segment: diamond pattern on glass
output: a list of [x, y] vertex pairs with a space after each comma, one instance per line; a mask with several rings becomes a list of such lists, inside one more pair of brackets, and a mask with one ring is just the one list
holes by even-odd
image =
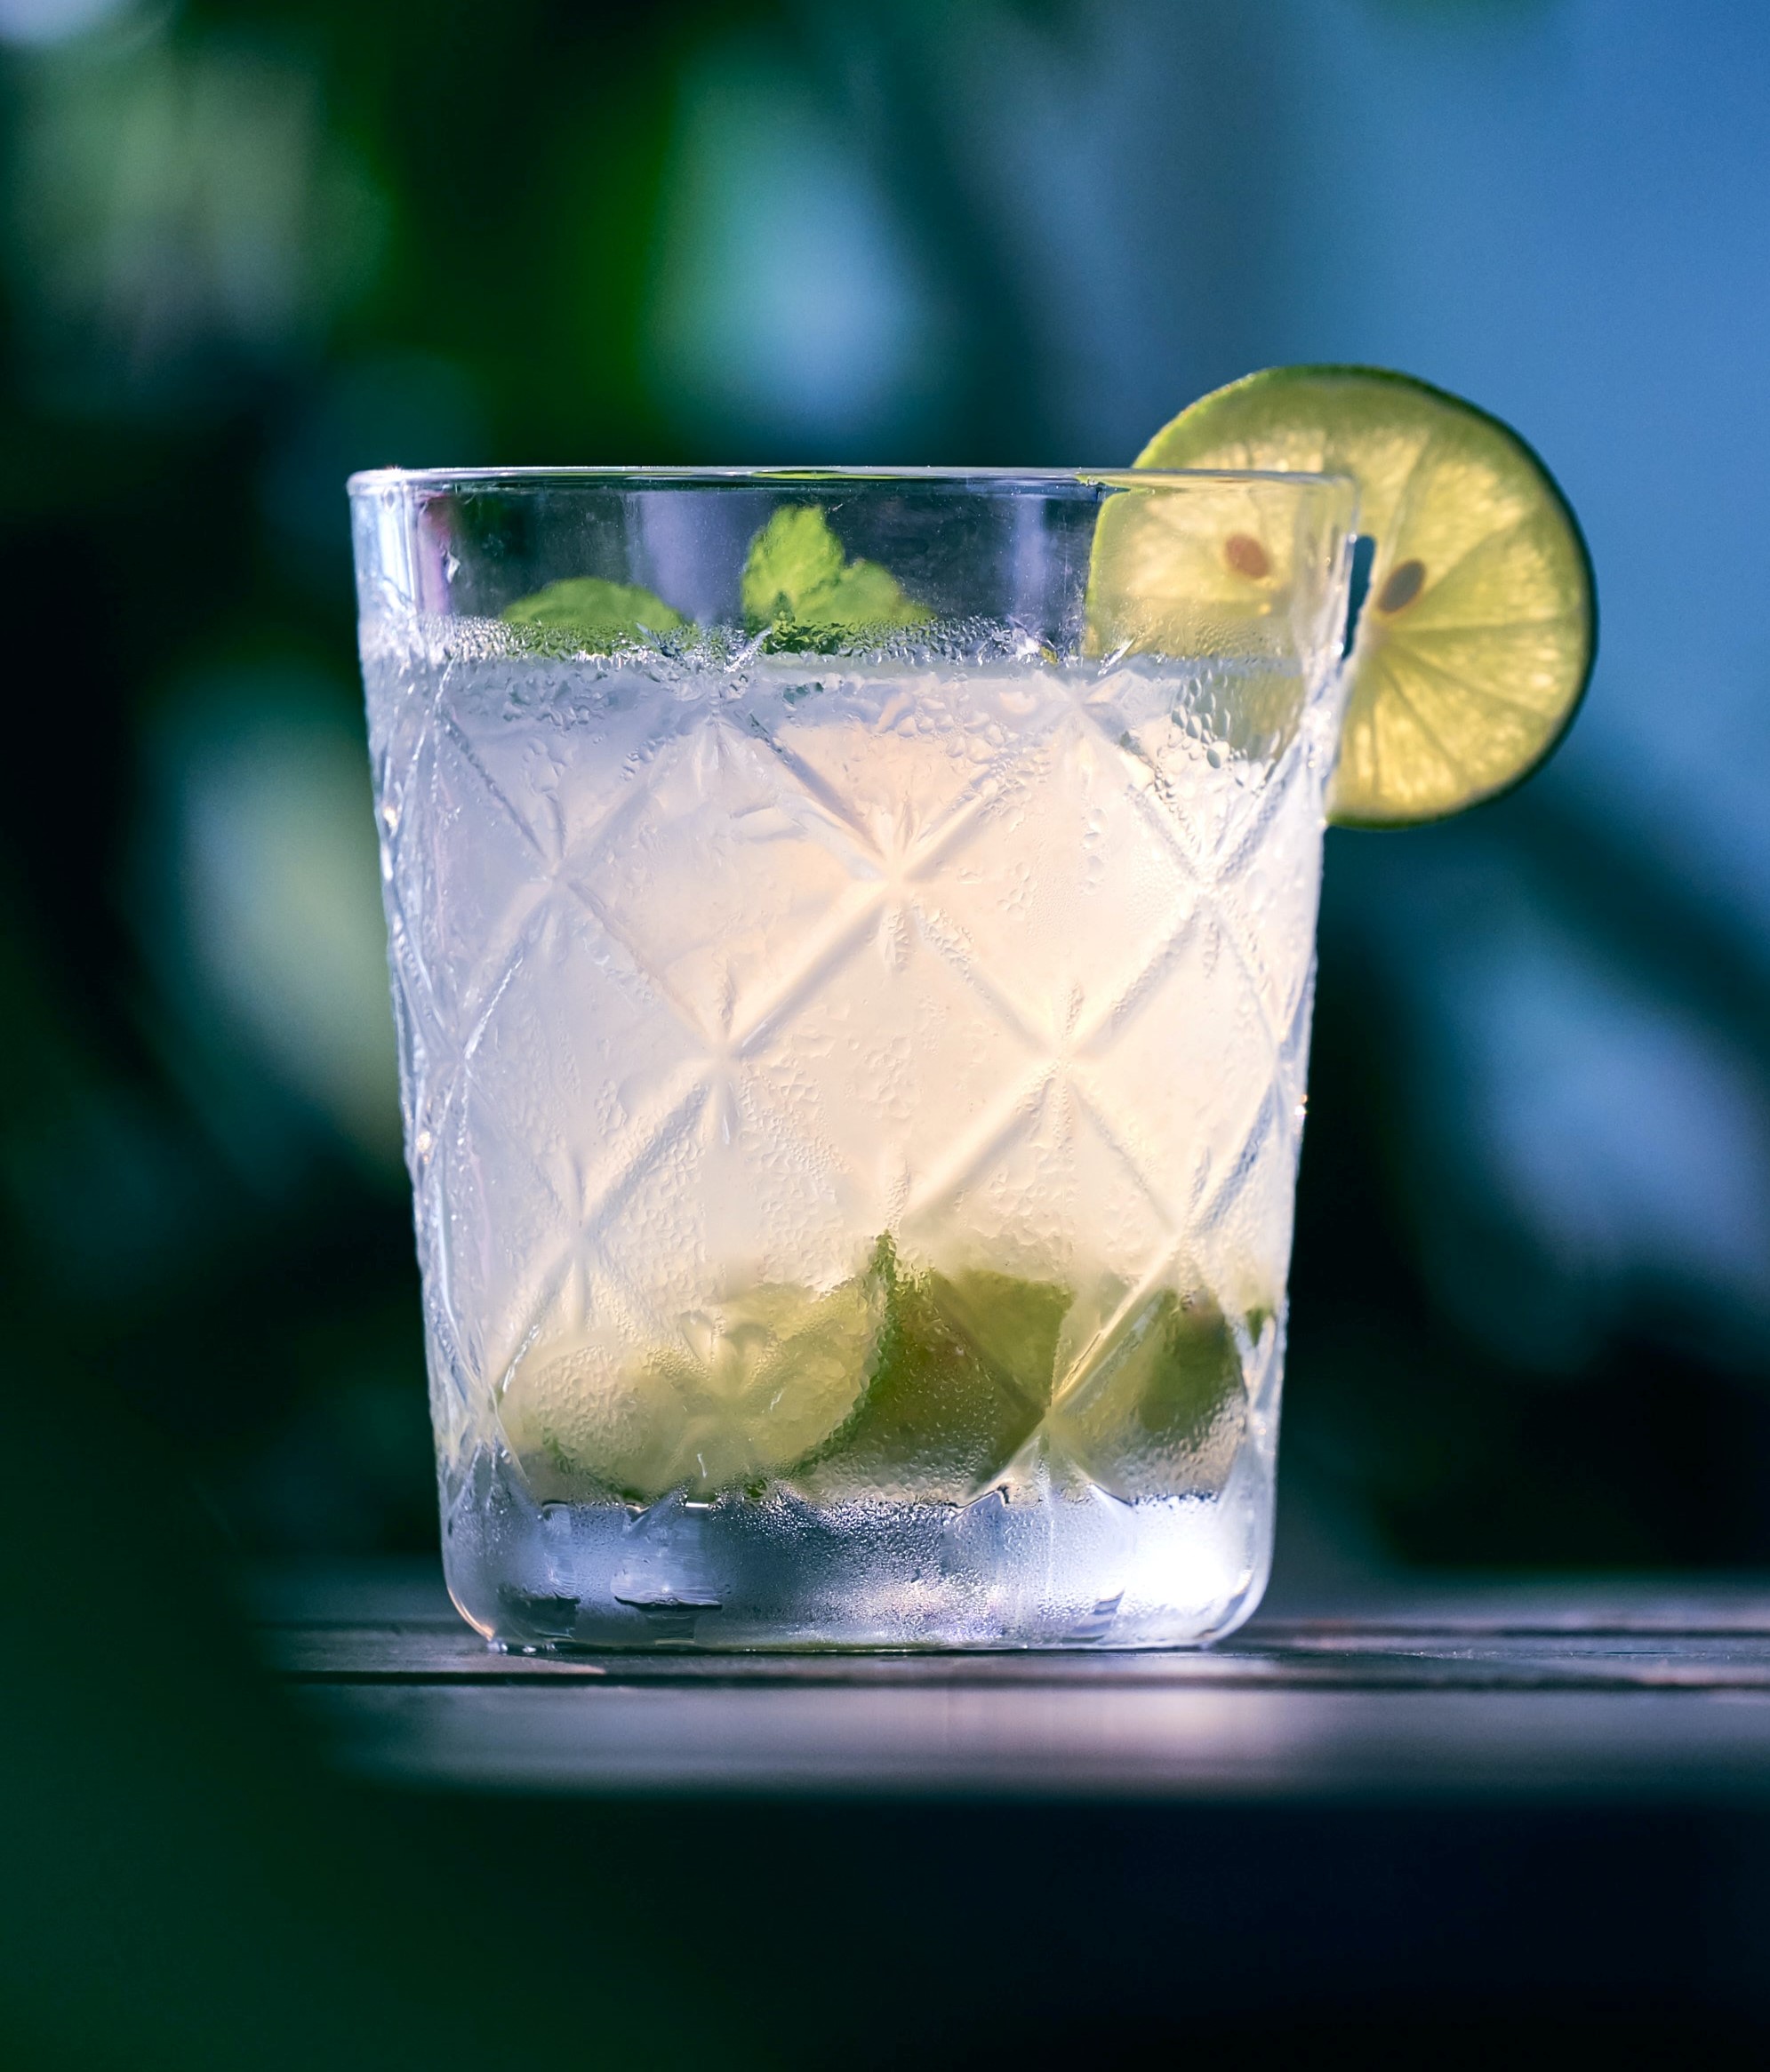
[[565, 874], [581, 896], [644, 963], [653, 981], [710, 1044], [728, 1041], [753, 1020], [812, 938], [853, 888], [855, 870], [847, 845], [830, 843], [821, 814], [767, 744], [717, 714], [669, 744], [648, 772], [643, 794], [618, 827], [568, 862]]
[[807, 682], [742, 699], [531, 668], [505, 680], [442, 684], [421, 728], [397, 716], [381, 752], [388, 900], [413, 1172], [445, 1429], [485, 1421], [514, 1372], [618, 1374], [622, 1358], [677, 1338], [706, 1301], [758, 1281], [828, 1290], [855, 1273], [882, 1230], [894, 1232], [906, 1258], [1063, 1281], [1081, 1291], [1064, 1348], [1075, 1386], [1166, 1291], [1224, 1322], [1253, 1395], [1271, 1366], [1288, 1250], [1318, 854], [1318, 778], [1300, 750], [1226, 780], [1175, 686], [1128, 670], [1079, 690], [1056, 675]]
[[935, 940], [912, 903], [880, 900], [868, 913], [869, 927], [806, 994], [780, 1040], [760, 1050], [747, 1064], [774, 1113], [796, 1140], [822, 1148], [841, 1176], [850, 1227], [883, 1230], [895, 1227], [909, 1201], [951, 1155], [951, 1110], [981, 1114], [1033, 1063], [1037, 1052], [1027, 1030], [999, 1012], [986, 989], [972, 985]]
[[491, 782], [460, 726], [447, 721], [425, 740], [400, 839], [393, 847], [396, 861], [391, 879], [400, 911], [438, 1012], [464, 1042], [475, 1016], [509, 964], [515, 940], [550, 880], [549, 866], [521, 811]]
[[1132, 786], [1135, 764], [1079, 715], [1069, 711], [1019, 755], [981, 812], [973, 840], [953, 856], [926, 895], [928, 906], [965, 945], [976, 971], [1012, 1003], [1020, 1020], [1055, 1048], [1115, 996], [1157, 944], [1174, 931], [1188, 907], [1192, 889], [1173, 848], [1151, 824]]
[[1090, 1257], [1146, 1261], [1173, 1253], [1180, 1236], [1167, 1205], [1151, 1187], [1123, 1138], [1061, 1068], [1047, 1068], [1027, 1084], [996, 1129], [987, 1129], [980, 1143], [962, 1146], [948, 1169], [905, 1205], [905, 1239], [925, 1256], [968, 1258], [1032, 1279], [1058, 1276], [1073, 1282], [1085, 1274]]

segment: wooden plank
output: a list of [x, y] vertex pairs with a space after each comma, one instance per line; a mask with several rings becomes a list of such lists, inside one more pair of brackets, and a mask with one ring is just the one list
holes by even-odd
[[526, 1656], [491, 1652], [449, 1608], [433, 1575], [368, 1572], [284, 1583], [260, 1596], [266, 1652], [324, 1725], [340, 1762], [365, 1776], [434, 1787], [603, 1794], [769, 1793], [1352, 1801], [1408, 1797], [1752, 1803], [1770, 1800], [1770, 1593], [1758, 1585], [1654, 1582], [1396, 1588], [1309, 1615], [1272, 1613], [1213, 1650], [957, 1654], [653, 1652]]
[[1296, 1802], [1494, 1799], [1676, 1803], [1770, 1803], [1770, 1694], [1668, 1692], [1366, 1691], [1087, 1684], [835, 1686], [608, 1684], [555, 1685], [361, 1684], [308, 1693], [347, 1768], [389, 1782], [483, 1789], [613, 1794], [824, 1795], [1237, 1800]]
[[1240, 1637], [1211, 1650], [1081, 1652], [800, 1655], [702, 1652], [605, 1652], [530, 1657], [492, 1651], [466, 1628], [366, 1624], [280, 1629], [270, 1641], [273, 1661], [285, 1674], [306, 1684], [468, 1684], [481, 1686], [590, 1682], [660, 1687], [1030, 1688], [1082, 1684], [1102, 1687], [1277, 1685], [1317, 1688], [1605, 1689], [1676, 1688], [1770, 1690], [1770, 1639], [1686, 1635], [1498, 1637], [1442, 1629], [1339, 1629], [1328, 1634], [1301, 1628]]

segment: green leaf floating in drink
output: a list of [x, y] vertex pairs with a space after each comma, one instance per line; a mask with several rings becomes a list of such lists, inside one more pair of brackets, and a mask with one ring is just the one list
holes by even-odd
[[889, 571], [870, 560], [847, 558], [824, 513], [814, 506], [779, 508], [751, 542], [741, 578], [741, 604], [745, 624], [752, 631], [770, 629], [772, 644], [792, 647], [828, 646], [829, 635], [874, 636], [928, 622], [933, 614], [910, 598]]
[[588, 576], [560, 580], [507, 606], [501, 616], [505, 625], [518, 628], [521, 644], [530, 651], [563, 654], [606, 652], [654, 642], [658, 636], [680, 631], [690, 624], [685, 617], [644, 587]]
[[[848, 558], [823, 512], [816, 507], [795, 505], [779, 508], [751, 541], [741, 581], [741, 613], [749, 632], [765, 631], [769, 647], [821, 651], [882, 637], [930, 621], [934, 615], [908, 595], [890, 572], [875, 561]], [[628, 647], [655, 645], [661, 636], [693, 630], [693, 622], [648, 588], [587, 575], [558, 580], [507, 606], [500, 617], [522, 651], [557, 655], [612, 653]]]

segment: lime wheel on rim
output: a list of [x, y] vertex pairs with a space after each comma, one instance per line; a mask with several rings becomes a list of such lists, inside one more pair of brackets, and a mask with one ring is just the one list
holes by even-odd
[[1306, 471], [1350, 476], [1359, 488], [1359, 531], [1375, 544], [1351, 655], [1339, 762], [1329, 796], [1330, 818], [1341, 825], [1392, 828], [1442, 817], [1510, 788], [1545, 761], [1569, 726], [1589, 681], [1596, 647], [1596, 599], [1589, 554], [1568, 503], [1541, 460], [1510, 428], [1464, 401], [1406, 375], [1360, 367], [1307, 366], [1262, 370], [1198, 400], [1155, 436], [1134, 463], [1141, 468]]

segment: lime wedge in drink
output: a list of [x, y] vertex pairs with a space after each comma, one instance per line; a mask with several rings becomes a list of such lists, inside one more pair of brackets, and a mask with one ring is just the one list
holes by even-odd
[[[1255, 372], [1191, 404], [1151, 440], [1136, 460], [1138, 468], [1309, 471], [1350, 476], [1358, 487], [1360, 532], [1374, 541], [1368, 585], [1350, 657], [1340, 758], [1328, 800], [1333, 820], [1351, 826], [1393, 827], [1444, 816], [1507, 789], [1541, 765], [1567, 729], [1587, 685], [1596, 647], [1596, 602], [1589, 555], [1570, 507], [1542, 461], [1510, 428], [1468, 403], [1406, 375], [1358, 367], [1301, 366]], [[1261, 516], [1257, 484], [1237, 492], [1237, 508], [1165, 542], [1132, 502], [1120, 520], [1109, 503], [1096, 545], [1090, 605], [1104, 646], [1137, 601], [1165, 583], [1171, 592], [1202, 596], [1244, 624], [1281, 589], [1293, 542]], [[1188, 560], [1180, 572], [1156, 565], [1163, 550]]]
[[961, 1504], [984, 1491], [1036, 1430], [1050, 1396], [1059, 1330], [1071, 1298], [1062, 1287], [987, 1271], [911, 1271], [901, 1263], [889, 1237], [879, 1240], [869, 1277], [880, 1292], [885, 1314], [866, 1387], [848, 1418], [789, 1475], [794, 1484], [821, 1500], [882, 1497]]
[[763, 1283], [678, 1318], [670, 1338], [613, 1371], [590, 1342], [542, 1341], [522, 1357], [506, 1384], [499, 1412], [505, 1434], [540, 1497], [600, 1492], [647, 1503], [678, 1487], [695, 1498], [762, 1484], [813, 1449], [848, 1417], [865, 1383], [880, 1335], [882, 1292], [874, 1279], [861, 1276], [821, 1295], [790, 1285]]
[[1092, 1348], [1045, 1420], [1045, 1438], [1059, 1457], [1069, 1460], [1100, 1487], [1127, 1501], [1144, 1496], [1212, 1492], [1221, 1487], [1235, 1458], [1245, 1421], [1246, 1404], [1241, 1358], [1229, 1324], [1216, 1304], [1205, 1296], [1186, 1300], [1166, 1288], [1149, 1297]]

